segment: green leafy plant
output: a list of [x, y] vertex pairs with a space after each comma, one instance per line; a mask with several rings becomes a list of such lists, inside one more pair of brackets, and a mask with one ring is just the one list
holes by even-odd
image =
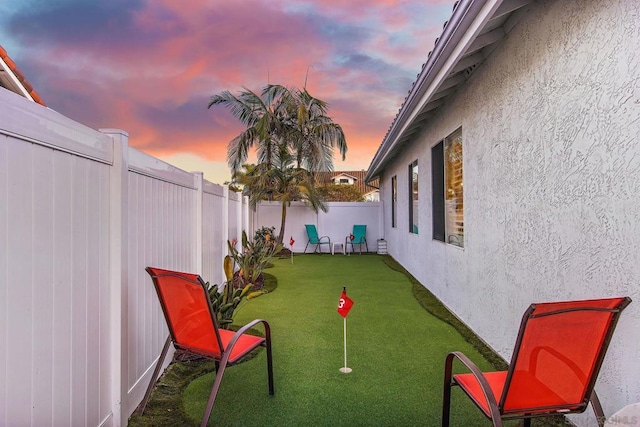
[[254, 290], [260, 289], [264, 284], [264, 279], [262, 273], [269, 264], [269, 261], [274, 254], [282, 250], [282, 244], [278, 244], [273, 237], [273, 232], [274, 228], [263, 227], [256, 232], [254, 239], [250, 241], [247, 236], [246, 232], [243, 231], [242, 235], [241, 248], [237, 249], [235, 241], [228, 241], [229, 255], [233, 260], [238, 269], [233, 275], [232, 282], [234, 288], [239, 288], [243, 289], [248, 285]]
[[274, 235], [275, 227], [268, 227], [264, 226], [255, 231], [254, 237], [254, 241], [256, 244], [267, 245], [271, 244], [271, 245], [275, 244], [272, 238]]
[[243, 289], [235, 288], [232, 283], [234, 275], [233, 270], [233, 261], [231, 257], [227, 255], [224, 259], [223, 265], [225, 274], [227, 281], [222, 289], [217, 285], [210, 286], [208, 282], [207, 285], [210, 300], [220, 328], [227, 329], [231, 326], [236, 309], [240, 303], [247, 295], [251, 289], [251, 284], [247, 284]]

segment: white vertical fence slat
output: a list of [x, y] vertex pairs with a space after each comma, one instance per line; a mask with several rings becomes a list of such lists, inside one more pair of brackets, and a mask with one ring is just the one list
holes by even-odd
[[87, 334], [86, 280], [87, 276], [86, 265], [86, 256], [88, 248], [87, 241], [87, 228], [86, 207], [88, 195], [87, 184], [87, 165], [82, 158], [74, 157], [73, 168], [74, 173], [72, 186], [73, 190], [71, 216], [73, 225], [72, 230], [72, 284], [71, 307], [71, 361], [73, 368], [71, 387], [72, 412], [71, 417], [72, 425], [86, 425], [86, 370], [87, 352], [85, 339]]
[[228, 198], [229, 204], [228, 209], [228, 234], [227, 239], [230, 240], [236, 239], [240, 243], [241, 231], [238, 223], [237, 206], [239, 197], [237, 193], [229, 192]]
[[[8, 297], [8, 254], [9, 250], [8, 239], [8, 203], [0, 203], [0, 347], [0, 425], [7, 425], [8, 419], [8, 397], [7, 366], [8, 354], [10, 350], [8, 340], [8, 308], [9, 304]], [[4, 135], [0, 134], [0, 198], [4, 201], [8, 201], [9, 181], [9, 150], [10, 138]]]
[[99, 395], [100, 391], [99, 360], [101, 354], [99, 344], [100, 333], [91, 333], [91, 331], [100, 331], [100, 284], [98, 278], [100, 273], [99, 266], [99, 259], [105, 254], [101, 251], [100, 230], [94, 224], [104, 224], [105, 217], [101, 215], [102, 204], [101, 199], [104, 194], [97, 191], [92, 191], [91, 183], [96, 183], [99, 189], [102, 176], [99, 170], [90, 163], [87, 173], [87, 224], [86, 243], [88, 247], [95, 246], [98, 250], [88, 250], [86, 260], [86, 275], [85, 279], [86, 291], [86, 297], [85, 302], [87, 318], [85, 339], [86, 353], [86, 383], [85, 387], [87, 391], [86, 398], [86, 424], [99, 421]]
[[[223, 188], [223, 195], [222, 210], [223, 214], [222, 221], [222, 230], [223, 238], [221, 243], [221, 251], [223, 254], [227, 254], [228, 250], [229, 233], [230, 227], [229, 221], [230, 203], [229, 196], [230, 192], [228, 187]], [[225, 278], [223, 272], [220, 277], [222, 282]]]
[[33, 263], [33, 253], [30, 246], [33, 237], [31, 196], [33, 184], [31, 157], [33, 148], [30, 144], [11, 144], [10, 150], [11, 160], [7, 165], [10, 182], [7, 204], [8, 210], [7, 227], [8, 256], [7, 269], [7, 283], [16, 284], [9, 287], [7, 294], [7, 341], [8, 347], [7, 362], [6, 383], [11, 400], [9, 411], [17, 413], [8, 421], [26, 425], [31, 423], [31, 412], [32, 354], [30, 333], [24, 333], [32, 330], [33, 322], [31, 317], [32, 305], [32, 270], [26, 268]]
[[54, 287], [54, 296], [53, 300], [54, 314], [53, 324], [54, 346], [52, 357], [53, 370], [54, 406], [52, 421], [54, 425], [71, 425], [71, 378], [72, 370], [71, 347], [71, 330], [72, 320], [70, 306], [72, 291], [71, 273], [72, 243], [72, 179], [72, 157], [62, 152], [54, 152], [55, 175], [54, 179], [55, 185], [54, 191], [56, 208], [53, 213], [54, 219], [54, 232], [55, 258], [53, 279]]
[[49, 214], [54, 210], [54, 170], [52, 150], [46, 149], [34, 150], [33, 165], [34, 181], [41, 184], [34, 187], [33, 206], [34, 212], [40, 214], [40, 220], [33, 222], [33, 232], [34, 264], [39, 268], [32, 270], [33, 300], [33, 335], [32, 339], [33, 357], [32, 370], [33, 374], [32, 399], [36, 406], [33, 411], [32, 422], [36, 425], [45, 425], [51, 422], [51, 415], [53, 411], [54, 398], [53, 377], [52, 370], [48, 368], [51, 362], [55, 337], [53, 333], [53, 311], [54, 284], [52, 280], [54, 268], [54, 241], [53, 237], [54, 229], [53, 216]]
[[204, 196], [203, 191], [203, 172], [193, 172], [194, 179], [195, 197], [194, 217], [195, 215], [193, 239], [195, 244], [195, 262], [194, 271], [201, 275], [202, 275], [203, 261], [203, 200]]

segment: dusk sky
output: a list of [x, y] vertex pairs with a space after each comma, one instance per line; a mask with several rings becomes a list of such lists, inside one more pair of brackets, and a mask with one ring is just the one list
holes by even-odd
[[242, 130], [242, 126], [222, 107], [206, 109], [210, 96], [225, 89], [236, 93], [246, 87], [257, 92], [268, 83], [302, 87], [307, 77], [307, 87], [311, 94], [329, 103], [329, 115], [344, 128], [349, 150], [345, 162], [335, 156], [334, 170], [357, 170], [367, 168], [447, 19], [451, 16], [454, 0], [28, 0], [1, 0], [0, 5], [0, 43], [49, 107], [92, 128], [119, 128], [128, 132], [130, 145], [186, 170], [205, 172], [205, 179], [218, 183], [230, 179], [225, 154], [228, 142]]

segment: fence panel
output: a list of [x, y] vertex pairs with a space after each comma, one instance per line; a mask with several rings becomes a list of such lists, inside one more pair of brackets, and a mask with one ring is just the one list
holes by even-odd
[[128, 218], [128, 276], [126, 306], [128, 322], [123, 326], [127, 332], [127, 343], [124, 349], [127, 355], [126, 389], [128, 394], [127, 406], [122, 409], [128, 414], [134, 410], [143, 395], [155, 362], [168, 335], [168, 331], [150, 279], [145, 271], [147, 266], [190, 272], [195, 270], [195, 217], [194, 213], [196, 193], [193, 184], [193, 175], [169, 165], [136, 150], [130, 148]]
[[126, 132], [111, 129], [99, 132], [0, 88], [0, 425], [62, 425], [123, 426], [140, 401], [168, 331], [150, 280], [143, 269], [149, 265], [176, 270], [197, 272], [213, 283], [223, 282], [222, 259], [226, 251], [226, 240], [236, 238], [249, 226], [246, 198], [203, 180], [201, 175], [186, 172], [129, 147]]
[[111, 375], [109, 347], [101, 344], [109, 341], [110, 329], [104, 308], [109, 296], [109, 162], [112, 156], [112, 148], [108, 137], [4, 90], [0, 90], [0, 255], [0, 425], [99, 425], [110, 417], [113, 403], [109, 400]]

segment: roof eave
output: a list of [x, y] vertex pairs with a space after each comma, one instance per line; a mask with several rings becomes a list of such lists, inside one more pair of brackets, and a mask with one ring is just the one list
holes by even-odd
[[436, 92], [487, 22], [488, 22], [504, 0], [461, 0], [458, 4], [423, 68], [407, 97], [391, 127], [373, 158], [365, 178], [365, 182], [379, 177], [385, 166], [391, 158], [390, 153], [397, 146], [409, 127], [420, 113], [423, 107], [429, 103]]

